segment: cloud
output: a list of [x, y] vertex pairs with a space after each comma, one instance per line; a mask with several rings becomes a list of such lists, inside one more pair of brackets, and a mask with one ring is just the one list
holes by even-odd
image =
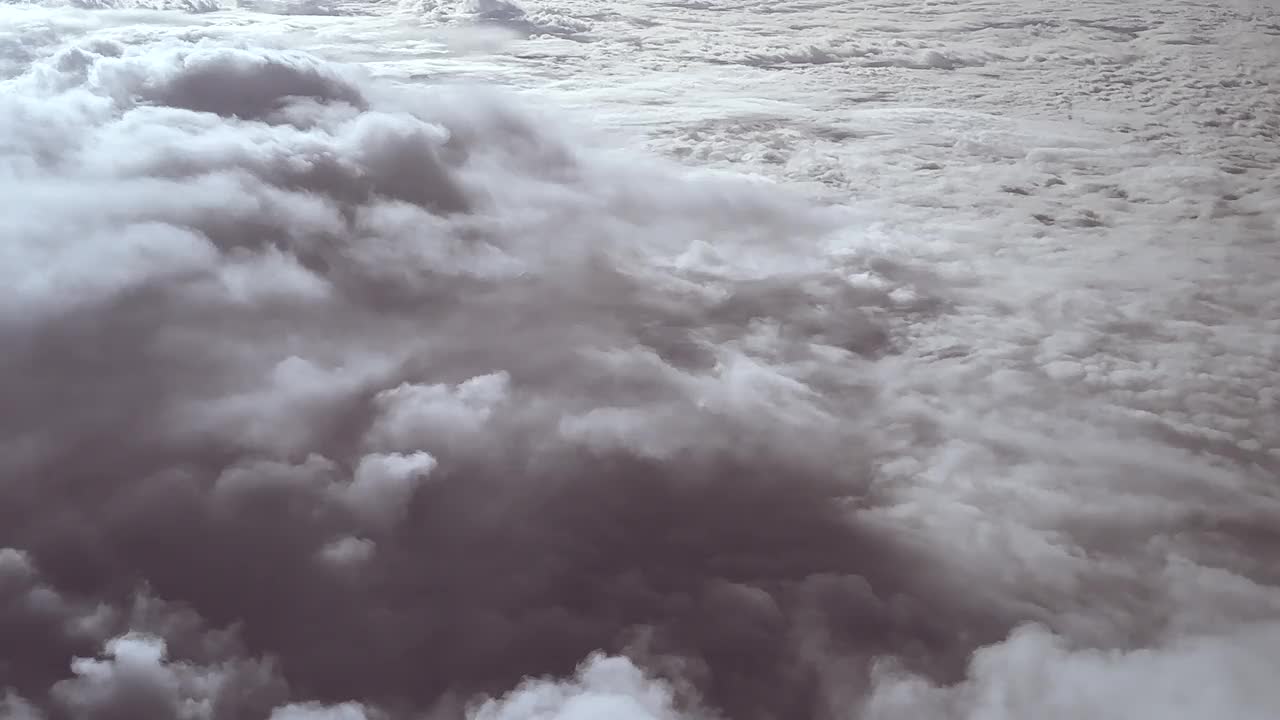
[[128, 717], [173, 717], [180, 720], [219, 720], [225, 717], [241, 717], [261, 712], [263, 706], [279, 697], [280, 683], [270, 662], [235, 661], [213, 666], [200, 666], [170, 660], [163, 639], [141, 633], [128, 633], [107, 642], [101, 659], [78, 657], [69, 665], [74, 677], [54, 684], [50, 693], [56, 707], [70, 717], [107, 720]]
[[10, 720], [43, 720], [44, 716], [35, 705], [11, 692], [0, 697], [0, 716]]
[[624, 657], [609, 657], [597, 654], [585, 659], [571, 679], [559, 682], [544, 679], [530, 680], [500, 698], [486, 700], [468, 713], [470, 720], [523, 720], [534, 717], [562, 720], [574, 720], [603, 717], [620, 718], [627, 720], [675, 720], [689, 716], [677, 709], [674, 694], [670, 687], [645, 675], [634, 663]]
[[274, 709], [271, 714], [269, 720], [368, 720], [368, 716], [362, 706], [357, 703], [344, 703], [328, 706], [316, 703], [295, 703]]
[[[1268, 646], [1277, 578], [1257, 557], [1275, 545], [1274, 503], [1241, 490], [1253, 476], [1096, 421], [1059, 388], [989, 360], [1032, 347], [973, 348], [941, 331], [984, 297], [911, 258], [845, 208], [819, 206], [773, 183], [685, 169], [590, 143], [582, 129], [497, 91], [457, 86], [406, 86], [300, 52], [216, 45], [195, 31], [153, 37], [36, 43], [0, 93], [0, 226], [7, 235], [0, 275], [0, 577], [0, 662], [5, 712], [63, 720], [477, 718], [940, 718], [1160, 709], [1161, 677], [1223, 668], [1191, 713], [1248, 716], [1271, 699], [1246, 671], [1272, 661]], [[1088, 334], [1043, 343], [1054, 358], [1107, 339]], [[493, 3], [467, 8], [508, 22], [531, 13]]]
[[[9, 688], [0, 705], [6, 718], [111, 718], [143, 717], [229, 719], [261, 712], [280, 701], [288, 691], [271, 660], [248, 657], [234, 627], [222, 630], [210, 628], [192, 608], [157, 599], [144, 588], [118, 596], [106, 592], [90, 598], [71, 590], [56, 590], [26, 554], [9, 548], [0, 551], [7, 570], [1, 596], [0, 634], [6, 641], [5, 680], [25, 686], [34, 678], [60, 677], [28, 700]], [[47, 700], [47, 714], [36, 703]]]
[[[348, 715], [383, 706], [428, 707], [452, 697], [502, 693], [527, 677], [568, 673], [593, 651], [622, 652], [640, 640], [663, 667], [699, 667], [682, 692], [740, 714], [770, 716], [810, 703], [811, 680], [792, 633], [855, 621], [869, 631], [857, 641], [869, 657], [921, 632], [945, 646], [948, 622], [1007, 624], [1004, 613], [940, 602], [902, 614], [891, 594], [917, 592], [902, 551], [840, 510], [839, 499], [864, 493], [871, 468], [857, 441], [858, 417], [821, 392], [834, 378], [811, 371], [817, 357], [874, 355], [886, 335], [867, 331], [854, 343], [836, 324], [881, 325], [874, 315], [895, 307], [886, 292], [849, 291], [838, 268], [791, 253], [842, 229], [841, 214], [742, 179], [692, 177], [656, 162], [625, 162], [573, 145], [570, 134], [494, 95], [461, 89], [402, 90], [304, 55], [169, 42], [153, 47], [79, 47], [70, 66], [56, 58], [14, 81], [2, 112], [80, 108], [64, 135], [21, 138], [3, 202], [23, 227], [13, 254], [3, 319], [5, 396], [15, 399], [3, 439], [5, 543], [24, 550], [7, 561], [19, 575], [33, 557], [49, 584], [105, 609], [78, 613], [78, 627], [102, 626], [85, 642], [54, 644], [49, 662], [23, 675], [15, 690], [77, 717], [232, 717], [219, 703], [259, 671], [264, 688], [286, 680], [297, 705], [276, 713]], [[196, 659], [169, 655], [175, 627], [142, 630], [127, 608], [139, 591], [185, 607], [209, 627], [232, 627], [245, 646]], [[53, 634], [26, 621], [15, 654]], [[685, 253], [705, 242], [717, 245], [710, 263]], [[792, 321], [818, 331], [813, 337], [787, 334]], [[788, 281], [762, 269], [781, 259]], [[932, 652], [908, 653], [938, 671]], [[583, 682], [613, 676], [605, 663]]]
[[1280, 625], [1270, 622], [1242, 626], [1223, 636], [1184, 636], [1147, 650], [1102, 650], [1071, 648], [1068, 642], [1038, 626], [1021, 629], [1004, 642], [976, 653], [967, 682], [941, 689], [921, 680], [886, 669], [864, 715], [870, 720], [898, 718], [997, 719], [1035, 716], [1054, 720], [1083, 717], [1110, 718], [1155, 717], [1185, 719], [1224, 717], [1248, 719], [1268, 717], [1280, 699], [1270, 671], [1280, 659]]
[[573, 38], [591, 30], [591, 23], [582, 18], [545, 7], [540, 4], [514, 2], [510, 0], [399, 0], [397, 6], [400, 12], [411, 17], [422, 18], [438, 23], [453, 23], [464, 22], [495, 26], [527, 36], [560, 36]]
[[403, 516], [418, 485], [437, 465], [435, 458], [424, 452], [417, 452], [410, 455], [394, 454], [370, 454], [361, 459], [354, 472], [352, 482], [341, 490], [343, 500], [355, 513], [376, 526], [387, 527], [394, 525]]

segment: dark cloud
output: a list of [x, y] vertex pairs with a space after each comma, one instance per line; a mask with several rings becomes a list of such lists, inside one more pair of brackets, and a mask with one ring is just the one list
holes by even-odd
[[[1000, 637], [1012, 618], [934, 587], [925, 559], [856, 520], [873, 469], [859, 432], [877, 401], [856, 365], [888, 347], [887, 317], [903, 309], [880, 290], [852, 290], [837, 267], [794, 252], [838, 229], [838, 216], [744, 181], [684, 179], [664, 166], [622, 165], [584, 155], [559, 131], [498, 101], [460, 91], [397, 92], [301, 55], [196, 49], [102, 54], [82, 47], [49, 102], [100, 103], [55, 164], [30, 172], [21, 260], [49, 279], [18, 286], [29, 312], [4, 317], [5, 464], [0, 545], [12, 546], [18, 594], [0, 619], [8, 686], [58, 719], [251, 718], [296, 698], [278, 717], [454, 707], [516, 687], [524, 677], [565, 676], [593, 652], [622, 653], [682, 688], [671, 702], [703, 702], [740, 719], [817, 716], [818, 664], [831, 653], [860, 658], [898, 654], [932, 677], [954, 677], [977, 642]], [[125, 617], [138, 598], [159, 597], [179, 626]], [[806, 369], [822, 352], [847, 358], [847, 378]], [[212, 650], [199, 639], [220, 630], [233, 640]], [[36, 587], [63, 600], [35, 608]], [[773, 267], [763, 277], [730, 256]]]
[[[13, 219], [0, 293], [0, 549], [0, 707], [7, 717], [58, 720], [369, 720], [408, 717], [528, 718], [534, 708], [565, 717], [838, 718], [870, 697], [869, 712], [893, 718], [896, 683], [945, 705], [947, 692], [986, 682], [970, 658], [1025, 620], [1057, 621], [1047, 603], [963, 581], [941, 552], [886, 522], [884, 404], [875, 361], [898, 352], [903, 322], [948, 312], [953, 298], [929, 273], [871, 251], [836, 260], [820, 250], [849, 220], [839, 209], [814, 207], [762, 182], [683, 174], [663, 164], [591, 150], [568, 129], [478, 89], [400, 88], [300, 54], [173, 44], [144, 48], [91, 44], [65, 51], [14, 80], [0, 104], [0, 127], [46, 117], [10, 139], [0, 207]], [[984, 658], [1031, 644], [1068, 663], [1049, 636], [1020, 635]]]

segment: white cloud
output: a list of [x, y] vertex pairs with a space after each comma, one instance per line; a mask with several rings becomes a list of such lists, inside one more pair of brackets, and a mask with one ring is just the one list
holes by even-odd
[[417, 384], [405, 383], [379, 393], [373, 402], [380, 415], [371, 432], [371, 439], [380, 446], [408, 449], [446, 447], [455, 442], [463, 442], [483, 430], [510, 393], [510, 379], [506, 371], [469, 378], [453, 387], [443, 384]]
[[376, 544], [369, 539], [351, 536], [344, 536], [324, 545], [320, 550], [320, 559], [340, 569], [347, 569], [357, 567], [368, 561], [376, 551]]
[[251, 661], [206, 667], [169, 660], [165, 640], [145, 634], [131, 633], [108, 640], [101, 658], [75, 658], [70, 665], [74, 678], [59, 681], [51, 688], [55, 703], [76, 718], [111, 718], [126, 714], [136, 717], [171, 717], [177, 720], [218, 720], [228, 716], [227, 705], [233, 708], [274, 682], [271, 664]]
[[573, 678], [562, 681], [546, 680], [529, 680], [503, 697], [486, 700], [468, 713], [470, 720], [586, 720], [603, 717], [625, 720], [675, 720], [686, 716], [676, 709], [674, 696], [670, 688], [661, 682], [645, 675], [643, 671], [626, 658], [594, 655], [584, 660]]
[[435, 458], [423, 451], [410, 454], [372, 454], [364, 456], [356, 467], [351, 483], [342, 488], [342, 498], [349, 507], [366, 521], [379, 528], [389, 528], [403, 518], [415, 490], [423, 483], [438, 464]]
[[861, 716], [876, 720], [900, 718], [929, 718], [933, 720], [1001, 720], [1034, 716], [1051, 720], [1090, 717], [1105, 720], [1128, 718], [1164, 718], [1190, 720], [1225, 717], [1258, 720], [1270, 717], [1280, 698], [1271, 670], [1280, 660], [1280, 625], [1273, 623], [1242, 626], [1225, 635], [1181, 637], [1149, 649], [1072, 649], [1065, 640], [1037, 627], [1019, 629], [1005, 642], [980, 650], [974, 657], [968, 679], [957, 686], [939, 688], [912, 677], [886, 671]]
[[296, 703], [274, 709], [270, 716], [270, 720], [369, 720], [364, 709], [359, 703], [345, 703], [334, 705], [325, 705], [318, 703]]

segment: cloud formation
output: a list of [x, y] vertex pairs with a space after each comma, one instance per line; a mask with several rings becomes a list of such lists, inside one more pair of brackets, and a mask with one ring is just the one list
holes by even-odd
[[[302, 52], [232, 47], [180, 36], [135, 43], [96, 38], [47, 50], [6, 81], [0, 97], [0, 348], [0, 688], [0, 717], [28, 720], [313, 720], [595, 718], [980, 718], [1185, 708], [1188, 717], [1250, 717], [1274, 698], [1249, 670], [1276, 662], [1277, 577], [1250, 554], [1276, 546], [1274, 501], [1241, 502], [1245, 475], [1094, 438], [1068, 449], [996, 424], [961, 427], [970, 410], [921, 393], [903, 350], [917, 323], [955, 313], [971, 297], [894, 249], [859, 242], [852, 212], [815, 205], [768, 182], [689, 171], [592, 144], [579, 129], [489, 89], [402, 86]], [[943, 487], [990, 482], [1059, 491], [1069, 484], [1073, 500], [1008, 509], [1016, 523], [995, 527]], [[1124, 704], [1107, 672], [1144, 684], [1209, 667], [1220, 670], [1200, 705]], [[470, 8], [507, 21], [522, 15], [503, 2]], [[910, 506], [937, 507], [923, 528]]]
[[[884, 291], [850, 286], [840, 268], [796, 251], [842, 230], [838, 211], [813, 208], [756, 182], [683, 176], [670, 167], [588, 154], [561, 131], [480, 90], [399, 90], [301, 54], [178, 45], [143, 49], [104, 44], [69, 49], [13, 81], [4, 112], [35, 114], [8, 167], [6, 206], [16, 224], [3, 322], [6, 397], [4, 540], [23, 583], [48, 582], [49, 608], [23, 607], [7, 652], [49, 655], [13, 680], [17, 693], [74, 717], [238, 717], [244, 673], [274, 692], [282, 682], [304, 701], [416, 707], [510, 689], [525, 677], [567, 673], [592, 652], [642, 652], [716, 706], [745, 718], [809, 711], [815, 685], [802, 639], [839, 623], [858, 629], [838, 642], [862, 656], [899, 651], [929, 672], [955, 671], [975, 640], [949, 637], [955, 623], [1001, 631], [1005, 613], [926, 594], [907, 550], [861, 526], [840, 504], [865, 495], [871, 465], [857, 438], [876, 397], [858, 365], [886, 348], [885, 314], [910, 311]], [[199, 666], [160, 635], [72, 638], [66, 630], [98, 610], [62, 599], [62, 593], [118, 607], [142, 588], [239, 637], [248, 655], [212, 656]], [[362, 713], [340, 703], [322, 711], [299, 706], [276, 713]], [[832, 372], [828, 357], [844, 358], [849, 370]], [[44, 122], [60, 114], [57, 137]]]

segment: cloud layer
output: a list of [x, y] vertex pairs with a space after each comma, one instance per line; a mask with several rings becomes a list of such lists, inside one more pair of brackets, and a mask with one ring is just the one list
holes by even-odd
[[[934, 581], [916, 575], [911, 552], [857, 523], [840, 505], [866, 495], [871, 458], [858, 439], [877, 400], [859, 364], [887, 349], [886, 315], [920, 310], [880, 289], [854, 286], [810, 250], [841, 229], [839, 212], [811, 208], [766, 185], [731, 179], [686, 179], [669, 167], [585, 154], [555, 128], [480, 90], [401, 91], [300, 54], [186, 46], [138, 49], [103, 44], [70, 49], [11, 82], [7, 116], [29, 115], [8, 170], [7, 214], [17, 225], [6, 269], [5, 396], [13, 399], [5, 440], [5, 541], [24, 580], [8, 653], [48, 656], [17, 674], [15, 689], [76, 717], [157, 716], [195, 702], [207, 717], [237, 717], [222, 688], [246, 673], [268, 694], [284, 681], [303, 698], [414, 707], [511, 688], [526, 676], [567, 673], [594, 650], [640, 652], [723, 709], [745, 717], [811, 712], [815, 678], [806, 643], [833, 639], [860, 656], [899, 652], [930, 672], [955, 672], [979, 637], [999, 637], [1005, 614], [927, 591]], [[180, 648], [150, 634], [109, 637], [110, 614], [141, 587], [234, 634], [261, 666], [215, 654], [197, 671]], [[100, 628], [68, 635], [85, 613], [105, 613]], [[30, 606], [37, 589], [51, 597], [42, 615]], [[986, 629], [965, 640], [951, 637], [957, 627]]]
[[[0, 717], [27, 720], [309, 720], [597, 718], [786, 718], [1215, 717], [1259, 718], [1278, 698], [1258, 670], [1278, 662], [1279, 577], [1264, 559], [1275, 548], [1276, 497], [1257, 494], [1255, 472], [1091, 430], [1066, 399], [1056, 430], [1077, 428], [1080, 447], [1057, 444], [1036, 425], [966, 424], [974, 408], [921, 391], [918, 326], [962, 313], [975, 294], [892, 247], [867, 241], [853, 212], [814, 204], [766, 181], [687, 171], [603, 146], [583, 130], [490, 89], [401, 85], [310, 54], [207, 42], [194, 33], [131, 42], [94, 36], [17, 57], [0, 96], [0, 398]], [[1003, 526], [966, 503], [1002, 485], [1017, 486]], [[1210, 687], [1187, 703], [1168, 700], [1181, 684], [1168, 678], [1198, 678]], [[507, 3], [481, 3], [490, 21], [517, 18]]]

